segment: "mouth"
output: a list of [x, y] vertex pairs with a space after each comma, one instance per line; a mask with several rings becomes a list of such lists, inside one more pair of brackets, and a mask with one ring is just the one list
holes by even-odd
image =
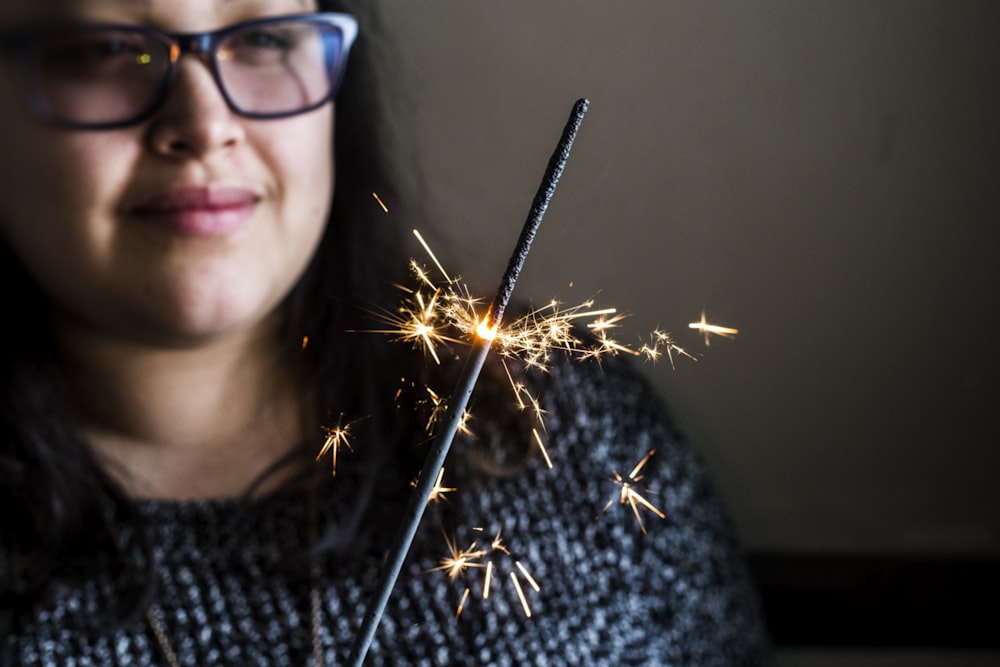
[[211, 185], [207, 186], [179, 186], [147, 199], [131, 210], [138, 218], [177, 234], [185, 236], [223, 236], [234, 232], [243, 227], [256, 209], [261, 197], [250, 189], [234, 186]]

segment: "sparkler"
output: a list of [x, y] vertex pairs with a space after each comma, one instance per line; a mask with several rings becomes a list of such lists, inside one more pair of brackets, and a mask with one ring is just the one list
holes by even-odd
[[483, 322], [476, 325], [476, 338], [449, 404], [438, 434], [429, 451], [415, 490], [412, 495], [398, 533], [390, 549], [347, 663], [356, 667], [362, 666], [424, 511], [433, 492], [437, 478], [465, 412], [466, 407], [488, 353], [520, 272], [569, 156], [570, 150], [588, 107], [587, 99], [580, 99], [575, 103], [555, 150], [550, 159], [509, 263]]

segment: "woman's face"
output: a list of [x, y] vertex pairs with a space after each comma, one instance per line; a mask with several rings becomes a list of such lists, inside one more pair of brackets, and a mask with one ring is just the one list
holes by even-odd
[[[182, 56], [176, 83], [164, 104], [151, 118], [135, 126], [110, 130], [59, 129], [31, 120], [23, 110], [8, 62], [0, 61], [0, 232], [52, 301], [57, 322], [86, 327], [103, 335], [159, 345], [192, 345], [247, 330], [264, 321], [300, 277], [322, 234], [332, 194], [332, 105], [280, 120], [250, 120], [234, 114], [227, 106], [205, 62], [198, 56]], [[201, 32], [260, 17], [315, 10], [312, 0], [62, 0], [59, 4], [71, 18], [148, 26], [171, 32]], [[9, 29], [29, 16], [36, 0], [6, 0], [0, 11], [0, 28]]]

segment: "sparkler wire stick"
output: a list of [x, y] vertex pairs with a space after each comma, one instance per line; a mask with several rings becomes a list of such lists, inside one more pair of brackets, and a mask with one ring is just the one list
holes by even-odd
[[[492, 342], [493, 335], [480, 335], [469, 354], [437, 436], [431, 446], [394, 541], [389, 550], [354, 644], [347, 664], [353, 667], [362, 667], [365, 659], [434, 487], [438, 476], [459, 426]], [[534, 238], [569, 156], [570, 150], [588, 106], [588, 100], [580, 99], [575, 103], [559, 142], [550, 159], [507, 268], [484, 321], [490, 334], [498, 327]]]

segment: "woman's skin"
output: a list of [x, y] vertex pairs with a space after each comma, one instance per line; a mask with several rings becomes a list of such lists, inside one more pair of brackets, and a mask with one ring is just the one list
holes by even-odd
[[[198, 56], [186, 55], [170, 97], [152, 118], [130, 128], [96, 131], [68, 130], [45, 126], [28, 117], [20, 107], [8, 63], [0, 61], [0, 232], [51, 300], [53, 326], [87, 440], [128, 492], [140, 497], [195, 498], [231, 496], [243, 492], [258, 474], [307, 435], [293, 368], [279, 353], [276, 308], [310, 260], [324, 227], [332, 194], [332, 105], [282, 120], [252, 120], [238, 117], [226, 105], [206, 63]], [[314, 3], [295, 0], [69, 0], [60, 3], [61, 15], [154, 27], [173, 32], [207, 31], [252, 18], [314, 10]], [[3, 29], [29, 18], [37, 0], [7, 0], [0, 14]], [[198, 208], [179, 213], [166, 210], [178, 202], [227, 201], [225, 212]]]

